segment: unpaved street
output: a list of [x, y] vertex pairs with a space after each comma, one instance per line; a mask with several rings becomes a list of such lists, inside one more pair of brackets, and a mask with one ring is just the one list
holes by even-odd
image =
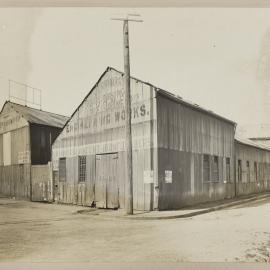
[[160, 220], [132, 220], [77, 213], [82, 207], [27, 202], [4, 199], [0, 199], [0, 262], [121, 262], [226, 262], [246, 261], [251, 262], [258, 261], [262, 262], [269, 261], [270, 257], [270, 198], [233, 208], [184, 219]]

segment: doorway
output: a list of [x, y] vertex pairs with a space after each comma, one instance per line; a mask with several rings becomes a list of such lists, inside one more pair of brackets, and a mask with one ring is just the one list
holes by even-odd
[[95, 199], [96, 207], [101, 208], [115, 209], [119, 208], [119, 187], [117, 174], [118, 164], [118, 153], [110, 153], [106, 154], [100, 154], [96, 155], [96, 170], [95, 193]]

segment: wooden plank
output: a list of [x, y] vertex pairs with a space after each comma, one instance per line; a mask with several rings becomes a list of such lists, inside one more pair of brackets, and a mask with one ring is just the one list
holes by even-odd
[[95, 198], [96, 206], [100, 208], [106, 208], [106, 186], [104, 176], [103, 164], [105, 163], [106, 164], [107, 157], [106, 156], [98, 155], [96, 159], [96, 173], [95, 192]]

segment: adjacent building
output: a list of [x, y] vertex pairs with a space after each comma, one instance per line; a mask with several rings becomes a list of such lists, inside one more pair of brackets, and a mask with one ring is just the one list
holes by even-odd
[[49, 162], [51, 161], [51, 147], [52, 143], [58, 135], [68, 118], [64, 116], [51, 113], [7, 101], [4, 105], [0, 113], [0, 195], [10, 197], [34, 200], [35, 201], [46, 200], [52, 200], [51, 170]]
[[236, 160], [235, 180], [236, 182], [236, 195], [244, 195], [261, 192], [270, 191], [270, 148], [265, 145], [251, 140], [236, 136], [235, 142]]

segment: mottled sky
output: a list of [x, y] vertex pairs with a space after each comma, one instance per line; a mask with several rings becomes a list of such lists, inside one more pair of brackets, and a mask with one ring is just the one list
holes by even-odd
[[[8, 97], [8, 78], [29, 84], [42, 90], [42, 109], [70, 116], [108, 65], [123, 71], [123, 55], [122, 22], [112, 21], [109, 18], [128, 13], [141, 13], [144, 23], [130, 23], [131, 72], [134, 76], [177, 94], [241, 124], [266, 123], [270, 122], [270, 94], [270, 14], [270, 9], [248, 8], [142, 8], [123, 9], [100, 8], [8, 8], [0, 8], [0, 84], [1, 88], [0, 101], [1, 106]], [[14, 91], [20, 91], [18, 87], [12, 86]]]

